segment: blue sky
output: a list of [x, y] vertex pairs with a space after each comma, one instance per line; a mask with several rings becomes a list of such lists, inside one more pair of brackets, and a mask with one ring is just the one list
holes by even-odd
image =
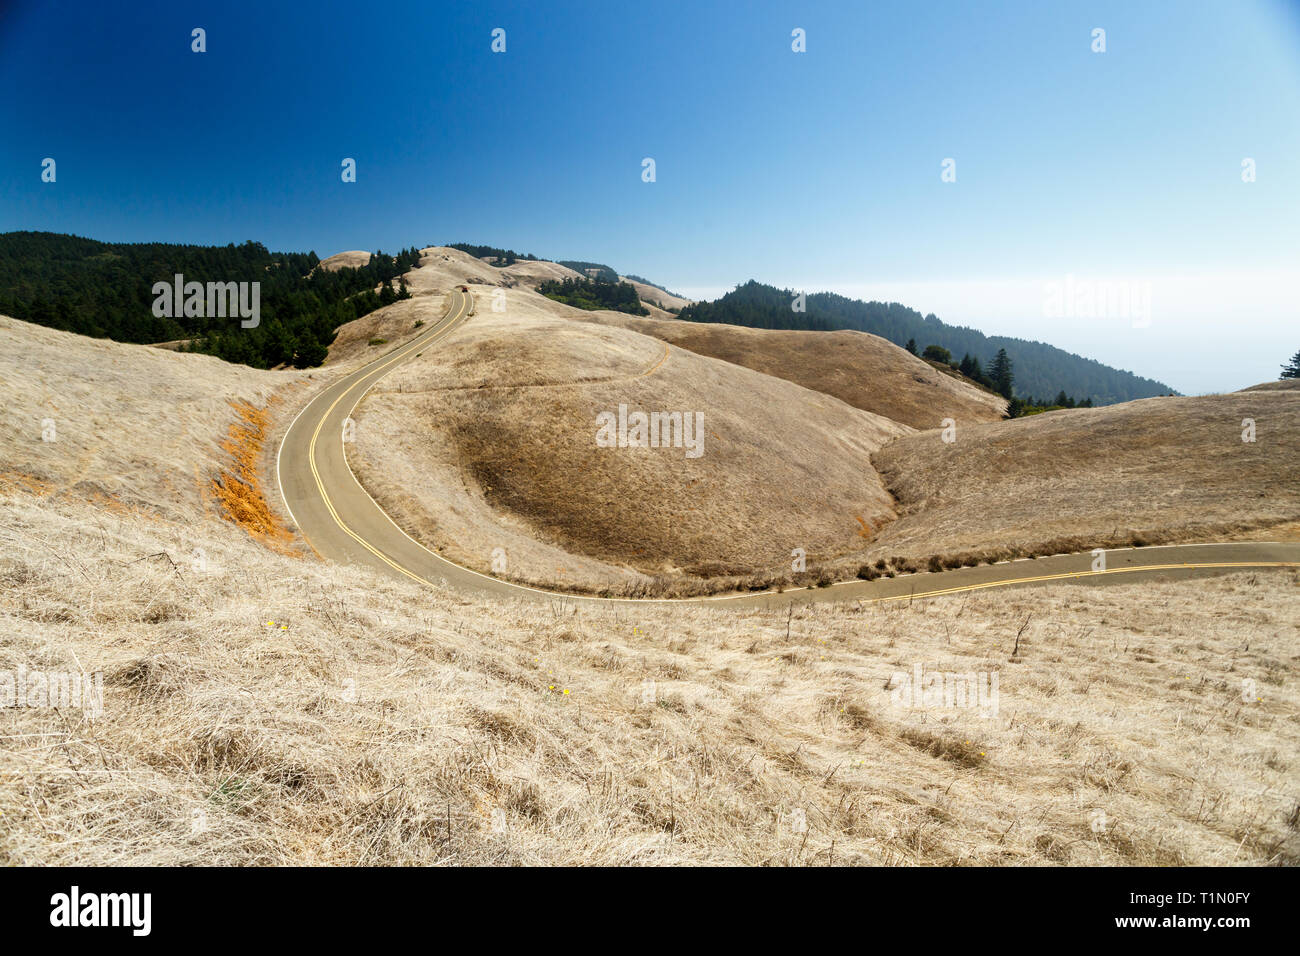
[[[987, 331], [1039, 338], [1194, 392], [1235, 388], [1274, 377], [1300, 341], [1300, 9], [1286, 2], [952, 3], [412, 3], [0, 3], [0, 230], [47, 229], [118, 241], [263, 242], [272, 248], [332, 252], [471, 240], [553, 257], [598, 260], [694, 295], [715, 295], [751, 277], [793, 287], [893, 299]], [[1044, 290], [1067, 279], [1152, 290], [1149, 323], [1121, 316], [1045, 316]], [[207, 53], [190, 52], [191, 28], [207, 30]], [[342, 158], [357, 159], [357, 183], [340, 182]], [[57, 159], [57, 183], [41, 183], [42, 158]], [[642, 158], [655, 158], [657, 182], [641, 182]], [[494, 27], [506, 29], [506, 53], [489, 50]], [[791, 52], [793, 28], [806, 30], [807, 53]], [[955, 159], [957, 182], [940, 182], [943, 159]], [[1106, 29], [1106, 53], [1092, 53], [1092, 30]], [[1256, 161], [1256, 182], [1242, 183], [1242, 159]]]

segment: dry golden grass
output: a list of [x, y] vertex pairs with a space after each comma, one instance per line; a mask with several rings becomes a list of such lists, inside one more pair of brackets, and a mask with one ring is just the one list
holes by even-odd
[[591, 320], [628, 328], [695, 352], [793, 382], [834, 397], [850, 405], [919, 429], [938, 428], [945, 417], [967, 422], [991, 422], [1003, 419], [1005, 399], [936, 369], [927, 362], [877, 336], [855, 331], [821, 332], [766, 330], [665, 319], [644, 319], [602, 311]]
[[321, 260], [318, 264], [317, 268], [328, 271], [337, 271], [343, 268], [360, 268], [369, 264], [373, 254], [367, 251], [352, 250], [338, 253]]
[[[404, 275], [411, 297], [375, 311], [341, 327], [329, 350], [328, 366], [350, 366], [373, 359], [408, 339], [421, 329], [436, 322], [445, 312], [446, 292], [463, 284], [472, 288], [484, 311], [490, 309], [490, 297], [494, 289], [532, 288], [545, 279], [577, 275], [573, 271], [554, 263], [521, 261], [510, 267], [496, 268], [459, 250], [448, 247], [429, 247], [421, 251], [421, 267]], [[548, 315], [551, 311], [545, 303], [557, 304], [535, 295], [542, 304], [539, 311]], [[382, 344], [370, 345], [376, 339], [384, 340]], [[323, 260], [322, 266], [338, 257]], [[346, 257], [355, 253], [341, 253]]]
[[[534, 288], [543, 281], [580, 276], [576, 271], [557, 263], [543, 260], [518, 260], [513, 264], [500, 268], [492, 267], [495, 271], [509, 280], [503, 280], [503, 284], [520, 285]], [[491, 261], [484, 258], [485, 263]]]
[[[0, 445], [5, 473], [27, 475], [83, 497], [97, 493], [172, 516], [189, 515], [210, 506], [209, 483], [231, 467], [230, 453], [221, 446], [229, 427], [241, 423], [233, 407], [241, 401], [264, 407], [275, 393], [306, 382], [310, 373], [271, 373], [229, 364], [210, 356], [180, 353], [77, 336], [0, 316], [0, 371], [5, 399], [0, 406]], [[53, 426], [52, 441], [42, 440], [46, 419]]]
[[[8, 493], [0, 501], [1, 667], [104, 673], [103, 714], [92, 722], [78, 710], [0, 709], [0, 861], [11, 864], [831, 864], [1294, 864], [1300, 861], [1295, 780], [1300, 748], [1293, 642], [1300, 598], [1295, 575], [1272, 574], [1094, 590], [1064, 587], [870, 608], [821, 604], [785, 613], [691, 608], [492, 605], [267, 552], [236, 529], [210, 519], [183, 524], [103, 512], [81, 502]], [[999, 672], [999, 714], [985, 719], [965, 710], [911, 711], [894, 705], [887, 684], [919, 663], [929, 670]], [[207, 555], [206, 571], [187, 559], [197, 548]]]
[[673, 295], [655, 286], [621, 276], [619, 280], [630, 283], [636, 290], [641, 301], [647, 306], [663, 312], [673, 309], [679, 310], [692, 302], [692, 300]]
[[463, 284], [473, 286], [506, 287], [535, 285], [538, 280], [527, 275], [529, 269], [517, 266], [507, 269], [495, 267], [462, 251], [448, 247], [429, 247], [421, 250], [421, 267], [410, 272], [405, 277], [413, 296], [423, 292], [444, 293], [453, 286]]
[[[500, 316], [485, 310], [424, 357], [394, 370], [359, 408], [350, 461], [370, 492], [410, 533], [458, 561], [488, 572], [496, 548], [507, 555], [506, 578], [598, 590], [646, 586], [644, 578], [701, 579], [787, 571], [795, 548], [804, 548], [814, 561], [857, 549], [863, 530], [893, 519], [891, 503], [870, 466], [870, 453], [907, 429], [818, 393], [619, 328], [526, 314], [512, 305], [541, 299], [533, 293], [510, 290], [510, 311]], [[632, 410], [704, 413], [702, 456], [689, 459], [684, 448], [603, 448], [596, 445], [598, 412], [616, 412], [621, 403]]]
[[1243, 392], [1268, 391], [1283, 391], [1300, 392], [1300, 379], [1292, 378], [1258, 384], [1241, 390]]
[[[103, 713], [92, 721], [80, 709], [0, 708], [0, 862], [11, 864], [1032, 864], [1291, 864], [1300, 862], [1295, 624], [1300, 618], [1300, 578], [1284, 572], [1106, 588], [1052, 587], [881, 606], [815, 605], [780, 613], [679, 605], [497, 604], [275, 553], [208, 509], [192, 471], [219, 472], [233, 401], [267, 404], [270, 382], [298, 380], [185, 355], [89, 340], [0, 319], [0, 398], [6, 414], [0, 464], [0, 668], [103, 673]], [[895, 705], [888, 684], [918, 664], [932, 670], [999, 673], [997, 717], [952, 708], [921, 713]], [[67, 444], [32, 452], [29, 420], [53, 405], [70, 427]]]
[[[341, 327], [329, 350], [326, 365], [328, 369], [354, 367], [377, 358], [439, 321], [446, 311], [445, 295], [422, 290], [420, 294], [379, 309]], [[377, 344], [370, 344], [376, 340], [384, 340]]]
[[[1300, 518], [1300, 390], [1261, 390], [1191, 398], [1154, 398], [1103, 408], [1062, 411], [994, 424], [957, 425], [956, 441], [945, 445], [938, 430], [917, 434], [893, 442], [872, 458], [898, 501], [900, 517], [873, 540], [869, 556], [900, 554], [915, 557], [984, 549], [1018, 549], [1027, 553], [1215, 539], [1247, 531], [1268, 539], [1269, 529]], [[1242, 442], [1244, 418], [1256, 422], [1256, 442]]]

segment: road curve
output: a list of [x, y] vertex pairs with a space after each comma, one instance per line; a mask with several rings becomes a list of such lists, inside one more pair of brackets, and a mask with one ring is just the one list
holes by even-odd
[[1196, 576], [1255, 568], [1300, 567], [1300, 543], [1237, 542], [1107, 550], [1104, 571], [1094, 571], [1092, 553], [1063, 555], [867, 581], [848, 581], [821, 588], [803, 588], [689, 599], [617, 599], [580, 596], [514, 584], [451, 563], [405, 534], [362, 487], [347, 464], [343, 427], [362, 398], [392, 368], [440, 342], [467, 319], [473, 310], [472, 295], [455, 290], [448, 294], [446, 315], [419, 336], [328, 385], [299, 412], [283, 438], [276, 460], [277, 482], [289, 513], [310, 546], [324, 559], [363, 566], [430, 585], [446, 584], [456, 588], [509, 599], [633, 603], [691, 603], [737, 607], [775, 607], [795, 602], [848, 600], [875, 601], [907, 600], [1007, 586], [1068, 582], [1107, 583], [1164, 577]]

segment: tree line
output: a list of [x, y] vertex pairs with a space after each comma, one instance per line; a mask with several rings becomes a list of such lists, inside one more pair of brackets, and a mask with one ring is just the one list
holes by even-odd
[[557, 260], [558, 264], [571, 269], [586, 277], [612, 283], [620, 281], [618, 273], [610, 267], [604, 264], [577, 260]]
[[539, 261], [537, 256], [491, 246], [465, 243], [452, 243], [447, 246], [465, 252], [476, 258], [493, 260], [490, 264], [500, 267], [511, 265], [520, 260], [531, 261]]
[[[410, 294], [399, 277], [419, 265], [419, 250], [406, 248], [393, 257], [377, 250], [366, 267], [319, 270], [317, 253], [272, 252], [256, 241], [221, 246], [157, 243], [107, 243], [77, 236], [39, 232], [0, 233], [0, 312], [29, 322], [90, 336], [142, 344], [187, 339], [186, 349], [263, 369], [285, 364], [308, 368], [322, 363], [339, 326]], [[208, 316], [155, 316], [153, 283], [172, 280], [179, 273], [187, 282], [260, 282], [260, 322], [256, 328], [241, 328], [238, 320]]]
[[[1051, 401], [1016, 395], [1014, 365], [1005, 349], [1000, 349], [989, 363], [989, 369], [986, 373], [978, 357], [966, 353], [960, 361], [954, 361], [949, 350], [935, 344], [926, 346], [919, 356], [932, 362], [943, 364], [984, 387], [999, 394], [1008, 400], [1008, 417], [1019, 417], [1040, 412], [1066, 408], [1092, 408], [1094, 403], [1090, 397], [1078, 401], [1061, 389], [1055, 399]], [[914, 355], [918, 353], [915, 339], [909, 339], [904, 348]]]
[[559, 280], [548, 280], [538, 285], [538, 291], [549, 298], [579, 308], [591, 311], [605, 309], [636, 315], [648, 315], [649, 311], [642, 304], [634, 286], [626, 282], [612, 282], [608, 280], [572, 277]]

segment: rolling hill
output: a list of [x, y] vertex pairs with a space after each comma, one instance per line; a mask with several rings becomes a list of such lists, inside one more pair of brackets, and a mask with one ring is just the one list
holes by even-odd
[[[374, 390], [358, 412], [354, 464], [367, 488], [411, 534], [447, 551], [457, 562], [490, 571], [495, 548], [509, 555], [510, 577], [539, 584], [561, 581], [594, 590], [643, 589], [650, 577], [678, 590], [693, 580], [788, 570], [793, 548], [824, 557], [854, 549], [863, 527], [893, 520], [892, 506], [870, 465], [870, 454], [909, 428], [795, 384], [672, 346], [633, 331], [576, 318], [588, 314], [523, 290], [509, 290], [505, 313], [482, 312], [431, 353], [397, 369]], [[685, 447], [614, 448], [598, 445], [598, 415], [622, 408], [699, 417], [698, 456]]]
[[[1252, 537], [1265, 540], [1297, 540], [1300, 525], [1300, 389], [1245, 391], [1213, 396], [1152, 398], [1103, 408], [1058, 411], [1011, 421], [957, 428], [954, 442], [945, 444], [934, 434], [903, 437], [872, 457], [897, 500], [900, 517], [873, 544], [873, 555], [983, 554], [997, 557], [1184, 541]], [[1244, 421], [1254, 422], [1253, 441], [1243, 441]]]
[[821, 332], [756, 329], [720, 324], [634, 318], [603, 312], [592, 321], [615, 324], [689, 350], [792, 382], [835, 397], [850, 405], [918, 429], [938, 428], [945, 418], [966, 422], [989, 422], [1003, 419], [1007, 403], [1003, 398], [967, 380], [940, 372], [923, 360], [877, 336], [854, 331]]

